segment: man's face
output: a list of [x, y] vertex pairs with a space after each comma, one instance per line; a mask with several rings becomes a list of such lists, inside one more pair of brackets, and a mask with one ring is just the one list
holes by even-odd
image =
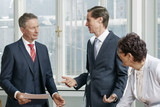
[[94, 33], [94, 35], [99, 28], [100, 23], [100, 19], [98, 18], [94, 19], [96, 18], [91, 17], [91, 13], [93, 12], [88, 12], [87, 16], [87, 20], [86, 25], [88, 28], [90, 33]]
[[26, 22], [26, 27], [24, 28], [20, 27], [22, 28], [20, 28], [23, 34], [24, 39], [25, 39], [29, 42], [31, 43], [38, 38], [39, 28], [38, 20], [35, 18], [33, 19], [31, 19]]

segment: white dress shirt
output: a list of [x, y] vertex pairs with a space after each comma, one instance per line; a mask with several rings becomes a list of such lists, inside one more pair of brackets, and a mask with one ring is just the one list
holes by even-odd
[[[131, 70], [131, 74], [129, 76], [128, 85], [126, 91], [124, 95], [120, 100], [116, 107], [131, 107], [132, 102], [136, 99], [143, 103], [145, 107], [160, 107], [160, 96], [159, 98], [160, 90], [160, 60], [151, 56], [147, 54], [146, 60], [144, 65], [140, 71], [138, 71], [134, 69]], [[141, 80], [141, 87], [139, 87], [138, 83], [137, 72], [141, 72], [143, 74], [140, 76]], [[142, 92], [139, 94], [137, 93]]]
[[[27, 45], [32, 43], [30, 43], [27, 41], [22, 37], [22, 40], [26, 49], [30, 56], [31, 52], [30, 54], [30, 47]], [[33, 45], [34, 43], [34, 49], [36, 53], [35, 41], [32, 42]]]
[[[108, 29], [107, 29], [96, 39], [99, 39], [101, 41], [100, 46], [101, 48], [101, 46], [108, 35], [109, 33]], [[91, 44], [93, 44], [96, 37], [97, 36], [92, 36], [90, 39]]]

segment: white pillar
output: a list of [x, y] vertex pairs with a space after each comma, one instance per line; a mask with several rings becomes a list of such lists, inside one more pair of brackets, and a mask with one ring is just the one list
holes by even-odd
[[15, 41], [19, 39], [22, 35], [22, 34], [19, 28], [18, 20], [20, 16], [24, 13], [26, 9], [25, 4], [26, 4], [25, 0], [14, 0], [14, 34], [15, 40], [14, 38]]

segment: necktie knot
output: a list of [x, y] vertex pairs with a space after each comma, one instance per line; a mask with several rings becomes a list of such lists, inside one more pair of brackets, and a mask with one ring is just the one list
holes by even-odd
[[34, 46], [34, 44], [28, 44], [28, 45], [32, 50]]

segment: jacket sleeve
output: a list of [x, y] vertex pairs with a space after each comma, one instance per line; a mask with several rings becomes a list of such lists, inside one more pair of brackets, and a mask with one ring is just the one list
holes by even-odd
[[88, 73], [84, 73], [78, 76], [79, 77], [73, 78], [76, 80], [77, 84], [78, 85], [74, 88], [77, 90], [82, 87], [82, 86], [86, 84], [87, 78], [88, 77]]
[[118, 55], [117, 54], [116, 52], [116, 80], [115, 87], [113, 91], [113, 93], [114, 93], [118, 96], [118, 100], [121, 98], [125, 89], [128, 77], [128, 67], [123, 66], [123, 64]]
[[11, 82], [12, 77], [13, 73], [14, 61], [14, 57], [10, 48], [8, 47], [10, 46], [6, 46], [4, 50], [3, 56], [2, 57], [1, 68], [0, 81], [0, 85], [5, 91], [9, 96], [9, 97], [14, 98], [14, 95], [16, 91], [18, 91], [13, 85]]

